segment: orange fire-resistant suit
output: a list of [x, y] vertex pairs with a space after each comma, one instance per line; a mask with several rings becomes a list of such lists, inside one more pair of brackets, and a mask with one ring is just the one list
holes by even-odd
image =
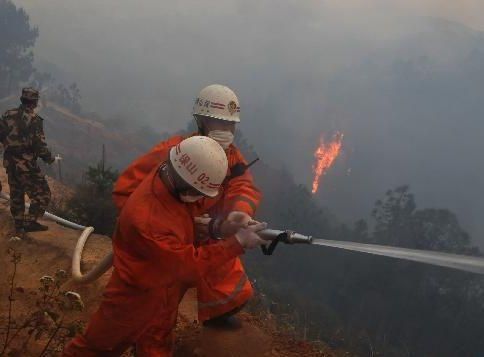
[[[197, 284], [198, 306], [198, 316], [200, 321], [204, 321], [231, 311], [246, 303], [253, 293], [252, 287], [239, 258], [234, 258], [201, 277]], [[227, 178], [221, 187], [222, 193], [215, 198], [205, 198], [199, 203], [190, 205], [193, 217], [208, 213], [212, 216], [222, 215], [232, 211], [241, 211], [253, 216], [261, 198], [260, 192], [254, 185], [252, 176], [248, 170], [239, 176], [231, 177], [236, 165], [246, 164], [244, 157], [233, 144], [226, 150], [228, 161], [228, 169]], [[113, 199], [120, 212], [126, 201], [136, 188], [151, 170], [162, 162], [167, 160], [170, 148], [180, 143], [185, 138], [181, 136], [175, 136], [157, 145], [149, 152], [132, 163], [120, 176], [113, 189]]]
[[187, 204], [181, 202], [168, 191], [155, 168], [126, 202], [119, 218], [119, 222], [113, 237], [114, 269], [110, 280], [106, 287], [100, 307], [91, 319], [84, 334], [79, 335], [66, 346], [63, 356], [89, 357], [93, 356], [100, 357], [118, 356], [131, 345], [136, 344], [137, 357], [171, 356], [173, 346], [173, 330], [176, 322], [178, 305], [187, 289], [196, 286], [202, 278], [244, 252], [235, 237], [196, 248], [194, 244], [194, 231], [193, 218]]

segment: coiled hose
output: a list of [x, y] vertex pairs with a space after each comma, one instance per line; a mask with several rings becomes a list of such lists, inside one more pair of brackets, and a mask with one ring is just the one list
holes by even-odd
[[[85, 274], [82, 274], [80, 265], [81, 263], [82, 255], [85, 244], [94, 230], [94, 227], [86, 227], [69, 221], [45, 211], [44, 218], [54, 221], [63, 226], [77, 230], [83, 230], [77, 242], [73, 255], [71, 267], [72, 275], [73, 280], [78, 283], [89, 283], [95, 281], [111, 267], [113, 262], [113, 254], [112, 252], [105, 256], [95, 267]], [[10, 202], [10, 196], [0, 191], [0, 198], [1, 198]], [[30, 204], [26, 202], [26, 207], [29, 208]]]

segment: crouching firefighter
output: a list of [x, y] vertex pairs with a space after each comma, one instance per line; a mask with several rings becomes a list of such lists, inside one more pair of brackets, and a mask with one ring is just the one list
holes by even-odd
[[63, 356], [120, 356], [129, 346], [136, 345], [136, 356], [171, 356], [174, 342], [173, 330], [176, 323], [178, 306], [186, 290], [197, 285], [199, 281], [224, 264], [244, 253], [244, 249], [259, 247], [265, 242], [255, 233], [266, 228], [266, 223], [223, 220], [219, 226], [219, 233], [224, 239], [212, 244], [196, 247], [193, 216], [186, 202], [196, 203], [205, 197], [214, 197], [218, 195], [227, 171], [227, 157], [221, 146], [215, 140], [202, 136], [193, 136], [182, 141], [170, 150], [169, 159], [151, 172], [124, 204], [113, 238], [114, 270], [106, 287], [100, 307], [92, 317], [84, 333], [79, 335], [66, 346]]
[[[47, 146], [43, 128], [43, 119], [34, 112], [39, 100], [39, 92], [32, 88], [23, 88], [21, 96], [21, 105], [17, 108], [9, 110], [3, 115], [0, 121], [0, 141], [4, 146], [3, 163], [7, 173], [11, 199], [10, 208], [14, 221], [17, 236], [22, 237], [24, 232], [45, 231], [48, 227], [37, 222], [37, 219], [43, 216], [51, 198], [51, 193], [47, 182], [37, 162], [38, 158], [51, 165], [55, 160]], [[30, 198], [31, 204], [27, 214], [25, 214], [25, 193]]]
[[[240, 122], [240, 108], [238, 98], [232, 90], [225, 86], [215, 84], [203, 88], [195, 101], [192, 113], [198, 126], [198, 133], [190, 134], [207, 136], [218, 142], [224, 149], [228, 162], [228, 169], [220, 189], [221, 193], [215, 198], [206, 197], [198, 201], [191, 210], [197, 226], [199, 235], [203, 238], [204, 232], [213, 238], [218, 238], [217, 227], [219, 222], [225, 219], [241, 219], [245, 222], [251, 221], [261, 198], [260, 192], [255, 186], [246, 161], [241, 153], [233, 144], [236, 123]], [[198, 318], [206, 325], [212, 325], [233, 327], [239, 323], [232, 315], [242, 308], [253, 294], [252, 288], [239, 258], [235, 257], [203, 276], [197, 285], [198, 303]], [[150, 171], [162, 161], [166, 160], [170, 149], [180, 143], [185, 137], [175, 136], [158, 144], [149, 152], [132, 163], [120, 176], [114, 187], [113, 199], [120, 212], [126, 201]], [[207, 214], [213, 219], [200, 217]], [[196, 244], [211, 244], [200, 242]]]

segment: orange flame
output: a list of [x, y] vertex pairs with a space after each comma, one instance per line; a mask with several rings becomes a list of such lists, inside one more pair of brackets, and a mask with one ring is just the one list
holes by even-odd
[[318, 190], [321, 176], [325, 175], [336, 159], [340, 153], [342, 145], [343, 134], [337, 131], [330, 142], [327, 143], [326, 144], [322, 135], [320, 139], [320, 144], [314, 153], [314, 156], [317, 162], [313, 166], [314, 177], [312, 185], [312, 193], [315, 194]]

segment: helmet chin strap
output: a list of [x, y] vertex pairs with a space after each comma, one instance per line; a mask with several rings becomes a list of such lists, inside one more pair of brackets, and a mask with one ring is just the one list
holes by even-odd
[[[176, 181], [170, 173], [169, 167], [169, 163], [165, 162], [160, 166], [160, 170], [159, 175], [161, 179], [170, 185], [169, 190], [181, 201], [187, 203], [192, 203], [197, 201], [204, 197], [203, 195], [195, 195], [185, 194], [186, 190], [180, 190], [177, 186]], [[162, 175], [166, 179], [163, 180]]]
[[181, 201], [185, 203], [193, 203], [198, 201], [204, 197], [203, 195], [195, 195], [197, 196], [187, 194], [179, 193], [178, 196]]
[[203, 124], [203, 118], [201, 118], [197, 115], [193, 115], [193, 117], [195, 121], [197, 126], [198, 132], [199, 135], [206, 136], [205, 129], [204, 131]]

